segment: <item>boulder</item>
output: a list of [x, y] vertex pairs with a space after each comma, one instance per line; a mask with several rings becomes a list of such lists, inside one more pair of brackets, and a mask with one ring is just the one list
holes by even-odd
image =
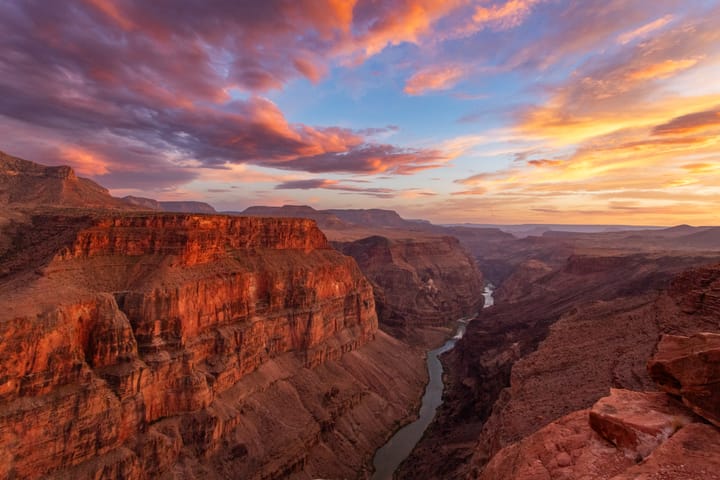
[[657, 352], [648, 364], [648, 371], [653, 380], [666, 392], [680, 397], [685, 404], [696, 413], [716, 425], [720, 427], [720, 334], [708, 333], [700, 333], [690, 336], [664, 335], [659, 343]]
[[590, 410], [589, 421], [592, 428], [603, 437], [624, 451], [628, 456], [639, 460], [646, 457], [656, 448], [682, 427], [694, 421], [693, 417], [682, 404], [664, 393], [652, 392], [640, 392], [618, 389], [611, 389], [610, 395], [599, 400]]

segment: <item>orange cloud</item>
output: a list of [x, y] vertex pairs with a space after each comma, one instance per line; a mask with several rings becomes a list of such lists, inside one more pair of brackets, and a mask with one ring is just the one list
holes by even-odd
[[468, 0], [414, 0], [416, 1], [387, 2], [388, 7], [385, 14], [376, 19], [365, 34], [356, 39], [354, 43], [362, 48], [365, 58], [375, 55], [389, 45], [397, 45], [404, 42], [418, 43], [422, 35], [431, 33], [433, 24], [438, 20], [459, 7], [466, 4]]
[[711, 110], [700, 112], [696, 112], [674, 118], [668, 122], [657, 126], [653, 130], [653, 134], [658, 135], [672, 135], [702, 132], [720, 125], [720, 105]]
[[690, 68], [697, 64], [699, 59], [697, 58], [686, 58], [688, 59], [673, 60], [669, 59], [658, 63], [645, 66], [629, 73], [628, 78], [631, 81], [639, 81], [651, 79], [661, 79], [666, 78], [679, 72]]
[[74, 146], [65, 145], [59, 147], [60, 152], [59, 156], [62, 161], [73, 167], [79, 175], [88, 176], [97, 176], [109, 173], [108, 167], [110, 163], [96, 153]]
[[413, 75], [407, 82], [403, 91], [409, 95], [420, 95], [426, 92], [436, 90], [443, 90], [451, 88], [462, 78], [465, 73], [465, 69], [457, 66], [447, 66], [443, 67], [434, 67], [419, 72]]
[[530, 13], [535, 5], [542, 0], [510, 0], [503, 4], [486, 7], [478, 6], [475, 10], [472, 21], [481, 26], [488, 24], [494, 25], [497, 29], [508, 29], [513, 28], [521, 24]]

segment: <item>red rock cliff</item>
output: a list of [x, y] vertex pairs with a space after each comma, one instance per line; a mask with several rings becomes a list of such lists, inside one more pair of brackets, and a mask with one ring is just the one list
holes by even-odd
[[[0, 366], [0, 478], [31, 477], [43, 475], [115, 478], [152, 478], [169, 473], [209, 477], [279, 478], [315, 465], [307, 456], [316, 447], [327, 456], [340, 419], [357, 417], [371, 407], [378, 410], [378, 421], [364, 433], [358, 447], [344, 461], [357, 469], [391, 426], [405, 416], [422, 381], [414, 371], [418, 366], [400, 353], [404, 347], [381, 334], [377, 340], [395, 353], [376, 353], [398, 369], [376, 366], [354, 352], [378, 335], [372, 288], [353, 260], [331, 249], [313, 221], [298, 219], [269, 219], [215, 216], [151, 214], [97, 219], [43, 216], [0, 259], [14, 268], [0, 269], [5, 277], [0, 290]], [[31, 271], [17, 269], [18, 260], [35, 255], [38, 260]], [[287, 426], [287, 422], [298, 422], [299, 430]], [[268, 426], [288, 434], [267, 432]], [[342, 462], [325, 459], [339, 469]]]

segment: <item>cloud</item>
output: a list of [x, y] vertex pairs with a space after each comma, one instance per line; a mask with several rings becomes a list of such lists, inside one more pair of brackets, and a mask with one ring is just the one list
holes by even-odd
[[562, 160], [540, 159], [527, 160], [527, 164], [536, 167], [540, 168], [545, 167], [553, 167], [558, 166], [562, 164]]
[[703, 131], [715, 127], [720, 126], [720, 105], [710, 110], [692, 113], [674, 118], [668, 122], [654, 127], [652, 133], [655, 135], [670, 135], [694, 133]]
[[442, 152], [435, 150], [413, 149], [399, 148], [391, 145], [375, 144], [362, 144], [341, 152], [327, 152], [311, 156], [306, 156], [273, 164], [276, 168], [280, 168], [317, 173], [342, 172], [346, 173], [385, 174], [389, 173], [403, 175], [407, 175], [430, 169], [444, 167], [448, 159]]
[[[442, 165], [446, 160], [441, 152], [376, 143], [372, 138], [393, 132], [397, 127], [371, 128], [357, 131], [336, 127], [321, 127], [290, 123], [277, 105], [261, 95], [264, 91], [280, 88], [298, 75], [319, 83], [328, 71], [328, 59], [360, 50], [376, 52], [388, 43], [415, 38], [393, 27], [395, 21], [408, 16], [418, 21], [412, 32], [425, 31], [437, 17], [454, 8], [441, 2], [391, 2], [383, 9], [354, 8], [354, 2], [334, 0], [320, 1], [217, 2], [205, 5], [190, 0], [146, 2], [137, 1], [77, 0], [69, 4], [4, 3], [0, 5], [0, 26], [4, 33], [0, 42], [0, 113], [21, 136], [32, 137], [32, 131], [45, 130], [44, 139], [56, 152], [49, 161], [71, 163], [81, 172], [117, 188], [130, 188], [136, 179], [146, 184], [151, 179], [167, 185], [152, 173], [144, 177], [138, 173], [148, 165], [167, 166], [171, 183], [198, 177], [192, 169], [246, 163], [291, 171], [406, 174]], [[25, 141], [23, 149], [12, 152], [30, 157], [33, 150]], [[125, 148], [143, 152], [135, 155], [126, 153]], [[244, 92], [240, 99], [230, 93], [235, 91]], [[369, 51], [360, 44], [373, 44]]]
[[451, 89], [465, 74], [465, 68], [458, 66], [437, 66], [415, 73], [407, 82], [404, 88], [404, 92], [409, 95], [420, 95], [430, 91]]
[[654, 79], [663, 79], [695, 66], [698, 62], [700, 58], [696, 57], [695, 58], [675, 59], [670, 59], [664, 60], [658, 63], [642, 66], [642, 67], [628, 73], [627, 79], [631, 81], [638, 81]]
[[480, 6], [476, 7], [475, 12], [472, 18], [475, 23], [482, 26], [488, 25], [501, 30], [514, 28], [521, 24], [530, 14], [534, 6], [543, 0], [508, 0], [503, 4], [486, 7]]
[[407, 42], [419, 44], [423, 36], [431, 36], [433, 32], [433, 25], [445, 16], [468, 3], [466, 0], [391, 0], [384, 2], [362, 2], [357, 4], [354, 10], [354, 22], [353, 29], [358, 33], [352, 47], [358, 50], [355, 54], [360, 54], [365, 58], [377, 54], [388, 46], [397, 45]]
[[303, 180], [286, 181], [275, 186], [276, 190], [304, 190], [323, 189], [371, 196], [381, 198], [391, 198], [395, 196], [395, 191], [387, 188], [371, 188], [360, 187], [344, 184], [336, 180], [324, 179], [307, 179]]
[[638, 39], [645, 37], [651, 33], [664, 27], [673, 21], [676, 16], [669, 14], [635, 29], [629, 32], [622, 34], [617, 37], [617, 42], [624, 45]]
[[528, 135], [549, 138], [558, 143], [571, 144], [595, 136], [626, 128], [641, 127], [658, 124], [669, 116], [680, 116], [695, 111], [702, 105], [715, 104], [711, 96], [693, 96], [692, 92], [673, 89], [673, 82], [683, 73], [720, 57], [720, 32], [715, 21], [704, 18], [694, 18], [678, 24], [675, 28], [657, 32], [654, 37], [607, 54], [593, 56], [577, 69], [564, 83], [548, 88], [550, 96], [544, 104], [526, 108], [520, 116], [519, 130]]

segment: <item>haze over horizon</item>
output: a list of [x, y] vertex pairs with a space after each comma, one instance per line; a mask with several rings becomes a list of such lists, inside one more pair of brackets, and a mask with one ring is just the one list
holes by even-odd
[[0, 151], [40, 163], [72, 165], [78, 173], [110, 188], [114, 196], [135, 195], [167, 200], [201, 200], [221, 210], [241, 210], [251, 205], [307, 204], [317, 208], [389, 208], [408, 218], [424, 218], [437, 223], [548, 224], [719, 225], [720, 216], [720, 2], [716, 0], [656, 0], [570, 1], [542, 0], [390, 0], [379, 2], [344, 0], [253, 1], [81, 0], [58, 2], [0, 1], [0, 132]]

